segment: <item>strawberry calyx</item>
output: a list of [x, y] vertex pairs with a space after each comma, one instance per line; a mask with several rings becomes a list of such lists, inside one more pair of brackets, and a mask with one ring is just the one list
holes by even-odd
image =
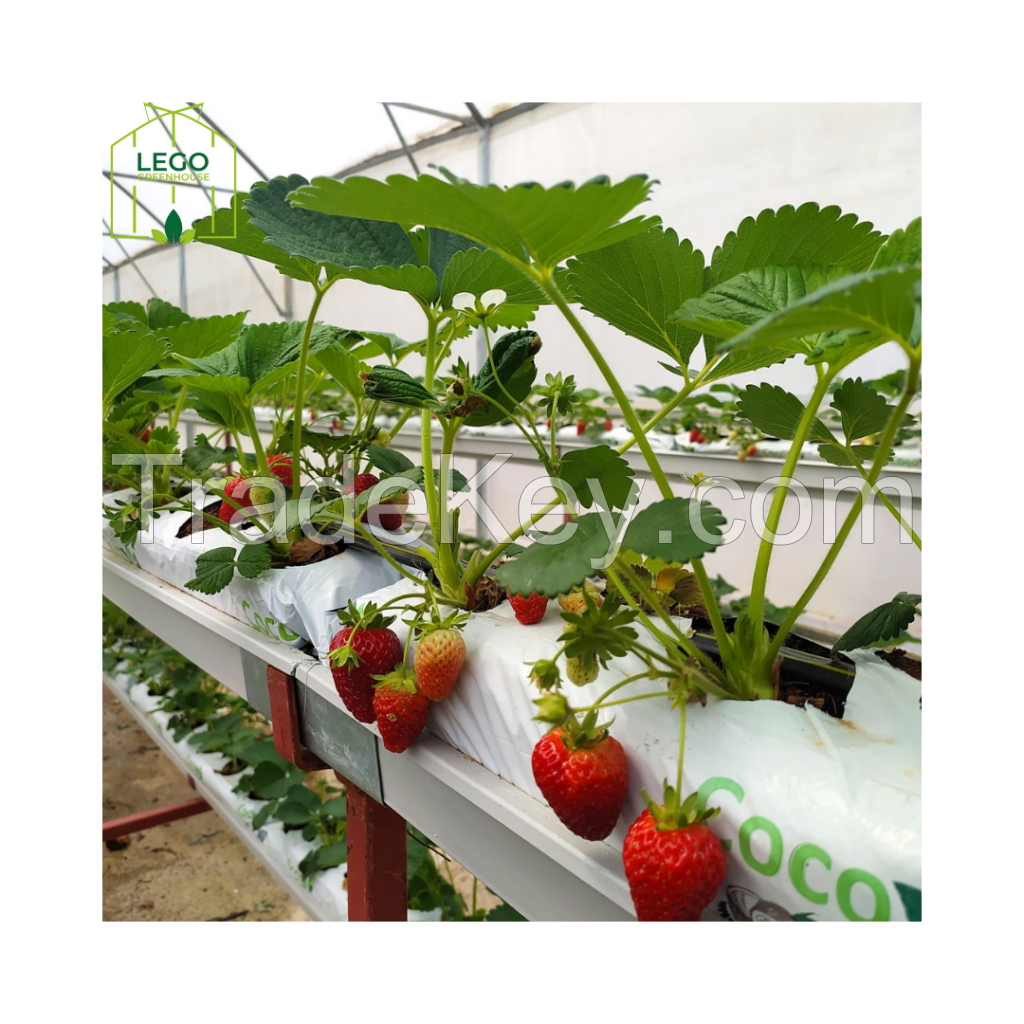
[[596, 709], [587, 712], [581, 722], [577, 714], [572, 714], [564, 721], [562, 741], [568, 750], [583, 749], [591, 749], [596, 746], [608, 736], [611, 722], [598, 726], [596, 721], [598, 713]]
[[534, 720], [541, 721], [556, 726], [562, 725], [570, 714], [570, 710], [567, 699], [559, 692], [545, 694], [532, 702], [538, 707], [538, 714], [534, 716]]
[[338, 617], [344, 626], [350, 626], [367, 631], [386, 628], [396, 619], [394, 615], [384, 615], [373, 602], [367, 603], [361, 612], [351, 599], [346, 608], [335, 610]]
[[395, 616], [385, 616], [373, 602], [368, 603], [361, 612], [351, 599], [346, 608], [336, 609], [335, 613], [344, 627], [351, 627], [352, 631], [343, 645], [330, 651], [327, 657], [330, 665], [334, 667], [360, 667], [362, 660], [353, 645], [353, 639], [362, 632], [387, 628], [394, 621]]
[[541, 690], [556, 690], [561, 684], [561, 675], [557, 663], [554, 659], [541, 659], [530, 664], [530, 680]]
[[392, 671], [384, 674], [371, 676], [375, 680], [374, 687], [398, 691], [404, 690], [412, 694], [417, 694], [417, 680], [414, 670], [400, 662]]
[[462, 630], [470, 617], [469, 613], [457, 610], [443, 619], [439, 619], [436, 615], [432, 615], [430, 620], [415, 622], [415, 628], [418, 634], [422, 636], [444, 630]]
[[679, 795], [666, 779], [664, 783], [663, 804], [657, 804], [641, 789], [641, 795], [647, 804], [649, 811], [657, 823], [656, 827], [657, 831], [672, 831], [701, 823], [720, 814], [720, 808], [700, 808], [699, 793], [693, 792], [680, 803]]

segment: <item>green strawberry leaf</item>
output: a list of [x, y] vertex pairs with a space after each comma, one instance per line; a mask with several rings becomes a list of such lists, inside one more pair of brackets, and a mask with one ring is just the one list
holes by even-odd
[[104, 334], [102, 340], [102, 367], [103, 411], [104, 417], [108, 416], [118, 396], [156, 366], [167, 351], [168, 345], [166, 340], [155, 335], [140, 323], [132, 320], [119, 321], [117, 330]]
[[746, 217], [734, 232], [730, 232], [713, 253], [706, 285], [711, 288], [747, 270], [770, 266], [806, 266], [814, 264], [831, 267], [844, 267], [851, 273], [867, 269], [885, 237], [868, 222], [859, 222], [855, 214], [842, 215], [839, 206], [821, 207], [811, 201], [797, 208], [788, 205], [775, 210], [765, 209], [756, 218]]
[[877, 252], [871, 265], [872, 270], [895, 265], [920, 265], [922, 261], [922, 219], [919, 217], [909, 223], [906, 229], [897, 229]]
[[797, 339], [824, 332], [860, 332], [838, 337], [832, 347], [826, 338], [819, 347], [828, 348], [827, 356], [831, 361], [847, 354], [851, 345], [864, 352], [891, 339], [897, 340], [912, 348], [920, 342], [920, 293], [921, 271], [919, 267], [894, 266], [844, 277], [820, 288], [782, 310], [760, 321], [724, 343], [719, 350], [749, 351], [793, 345]]
[[705, 272], [704, 257], [687, 239], [680, 241], [674, 230], [656, 227], [615, 244], [583, 255], [568, 262], [568, 285], [583, 307], [625, 333], [667, 354], [684, 367], [700, 340], [700, 329], [695, 329], [671, 317], [685, 302], [703, 293]]
[[840, 412], [842, 427], [848, 443], [867, 436], [882, 432], [888, 424], [894, 410], [889, 407], [884, 396], [874, 390], [859, 378], [847, 378], [835, 393], [831, 405]]
[[244, 204], [250, 197], [248, 193], [238, 192], [232, 198], [230, 207], [217, 210], [215, 214], [192, 222], [197, 242], [209, 244], [253, 258], [270, 262], [282, 274], [295, 279], [310, 282], [316, 282], [318, 272], [316, 264], [308, 260], [291, 256], [282, 249], [267, 242], [265, 233], [253, 224], [251, 216], [246, 210]]
[[329, 216], [301, 208], [288, 202], [286, 196], [309, 183], [301, 175], [290, 175], [254, 185], [244, 205], [256, 228], [264, 232], [268, 243], [296, 257], [325, 267], [328, 277], [350, 278], [407, 292], [427, 302], [433, 301], [438, 285], [434, 271], [420, 265], [418, 256], [408, 234], [399, 224], [353, 217]]
[[196, 576], [185, 584], [185, 588], [207, 594], [215, 594], [224, 589], [231, 581], [234, 575], [236, 551], [233, 547], [220, 547], [204, 553], [196, 560]]
[[899, 637], [917, 616], [917, 607], [922, 601], [921, 595], [902, 592], [890, 601], [877, 607], [856, 621], [835, 643], [832, 648], [833, 655], [845, 651], [853, 650]]
[[440, 402], [417, 380], [404, 371], [393, 367], [383, 365], [370, 368], [369, 372], [360, 373], [363, 383], [365, 394], [372, 399], [390, 404], [414, 408], [440, 409]]
[[[844, 447], [836, 443], [831, 443], [818, 446], [818, 454], [821, 459], [835, 466], [849, 468], [855, 468], [859, 466], [867, 467], [871, 466], [878, 452], [878, 445], [859, 445]], [[894, 451], [890, 447], [886, 460], [888, 464], [894, 457]]]
[[658, 219], [638, 217], [620, 224], [620, 220], [648, 197], [653, 182], [639, 174], [612, 186], [606, 177], [593, 179], [577, 187], [569, 181], [548, 188], [529, 182], [506, 188], [476, 185], [443, 172], [446, 180], [425, 174], [415, 179], [395, 174], [382, 181], [356, 176], [342, 180], [320, 177], [300, 187], [289, 197], [295, 206], [324, 214], [423, 225], [452, 231], [500, 253], [521, 265], [532, 260], [551, 269], [568, 257], [610, 245], [654, 225]]
[[164, 329], [178, 326], [190, 322], [194, 319], [172, 303], [168, 302], [157, 297], [151, 297], [147, 302], [147, 322], [150, 328], [156, 332], [164, 334]]
[[[845, 276], [849, 272], [843, 268], [815, 265], [793, 266], [771, 266], [752, 268], [722, 282], [698, 297], [689, 299], [673, 313], [671, 319], [704, 334], [706, 351], [709, 356], [716, 351], [721, 339], [728, 339], [829, 283]], [[817, 335], [805, 340], [796, 339], [792, 342], [793, 354], [810, 351], [817, 342]]]
[[417, 467], [402, 453], [394, 449], [381, 447], [377, 445], [370, 445], [366, 450], [366, 455], [373, 466], [389, 476], [402, 474], [407, 475], [414, 471]]
[[259, 830], [266, 824], [275, 808], [275, 803], [269, 802], [253, 815], [251, 822], [253, 830]]
[[568, 592], [572, 587], [581, 585], [598, 568], [594, 563], [604, 560], [611, 545], [600, 513], [587, 513], [553, 533], [546, 535], [549, 543], [534, 543], [514, 559], [499, 566], [495, 574], [496, 582], [514, 594], [529, 594], [533, 591], [549, 597]]
[[[795, 396], [780, 387], [766, 383], [759, 386], [748, 385], [737, 403], [740, 414], [765, 434], [785, 440], [792, 440], [806, 411], [804, 404]], [[832, 444], [835, 439], [824, 423], [815, 417], [808, 434], [809, 440]]]
[[263, 543], [254, 543], [242, 548], [237, 557], [237, 569], [240, 575], [248, 579], [255, 579], [271, 567], [271, 556], [268, 546]]
[[467, 248], [453, 254], [445, 269], [440, 288], [439, 300], [442, 309], [450, 309], [456, 294], [468, 293], [479, 299], [486, 292], [497, 289], [505, 292], [505, 303], [535, 306], [549, 301], [541, 290], [522, 271], [496, 252], [479, 248]]
[[[558, 466], [557, 477], [574, 490], [577, 499], [584, 508], [591, 508], [597, 502], [600, 507], [608, 509], [624, 509], [635, 501], [637, 488], [633, 479], [634, 473], [626, 460], [611, 448], [605, 445], [599, 445], [591, 448], [572, 450], [562, 457]], [[597, 493], [590, 488], [592, 482], [600, 485]]]
[[[493, 346], [490, 358], [474, 377], [471, 384], [473, 395], [448, 411], [450, 415], [463, 416], [465, 424], [471, 426], [491, 425], [507, 418], [505, 412], [511, 404], [509, 396], [521, 403], [529, 393], [537, 373], [535, 358], [541, 346], [541, 339], [534, 330], [517, 330], [503, 335]], [[496, 379], [492, 364], [497, 373]]]
[[327, 846], [319, 848], [317, 862], [318, 868], [323, 869], [327, 869], [339, 866], [347, 861], [347, 845], [346, 840], [342, 839]]
[[688, 498], [676, 497], [658, 501], [636, 514], [626, 531], [622, 542], [625, 547], [633, 551], [669, 562], [683, 563], [711, 552], [723, 541], [721, 528], [725, 522], [725, 516], [709, 502]]
[[298, 825], [304, 825], [310, 821], [313, 812], [309, 807], [295, 800], [288, 800], [279, 805], [274, 815], [278, 820], [285, 824]]

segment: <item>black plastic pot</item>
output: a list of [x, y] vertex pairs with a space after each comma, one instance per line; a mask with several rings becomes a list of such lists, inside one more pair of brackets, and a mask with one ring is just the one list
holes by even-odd
[[[375, 534], [380, 544], [397, 563], [406, 567], [418, 570], [433, 579], [433, 567], [427, 559], [411, 550], [407, 546], [389, 542]], [[343, 546], [379, 554], [374, 545], [361, 534], [347, 527], [343, 527], [338, 543]], [[336, 524], [332, 524], [331, 529], [337, 529]]]
[[[854, 682], [856, 667], [854, 662], [844, 654], [832, 655], [830, 649], [791, 631], [780, 651], [780, 689], [792, 697], [792, 703], [798, 703], [803, 696], [816, 706], [820, 705], [821, 709], [837, 718], [842, 718], [847, 698]], [[694, 645], [721, 665], [718, 646], [710, 620], [695, 617], [692, 622]], [[764, 626], [774, 640], [780, 628], [777, 624], [765, 621]], [[722, 619], [727, 630], [731, 633], [736, 620], [734, 616]]]

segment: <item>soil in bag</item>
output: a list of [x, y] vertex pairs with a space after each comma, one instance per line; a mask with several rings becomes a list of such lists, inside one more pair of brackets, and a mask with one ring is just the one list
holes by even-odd
[[[853, 684], [856, 670], [856, 664], [843, 653], [833, 657], [828, 648], [790, 631], [781, 650], [778, 686], [778, 700], [798, 706], [811, 705], [836, 718], [843, 718], [846, 701]], [[718, 647], [710, 620], [696, 616], [692, 621], [694, 644], [717, 663], [721, 664]], [[764, 626], [773, 640], [780, 628], [777, 624], [765, 621]], [[723, 622], [727, 631], [732, 633], [736, 617], [725, 617]]]

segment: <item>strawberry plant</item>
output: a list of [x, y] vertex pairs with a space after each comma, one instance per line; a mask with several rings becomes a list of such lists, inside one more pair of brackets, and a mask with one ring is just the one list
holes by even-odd
[[[708, 693], [739, 700], [774, 698], [778, 657], [788, 634], [831, 568], [888, 460], [917, 388], [921, 366], [920, 220], [887, 239], [870, 224], [813, 203], [765, 211], [729, 234], [706, 263], [701, 252], [653, 219], [621, 220], [648, 196], [652, 183], [641, 175], [612, 186], [605, 179], [548, 189], [532, 184], [505, 189], [446, 178], [317, 179], [291, 196], [294, 205], [326, 214], [369, 217], [460, 232], [503, 258], [559, 310], [605, 379], [660, 493], [660, 499], [633, 517], [616, 549], [597, 512], [579, 515], [556, 544], [535, 544], [498, 569], [497, 580], [513, 594], [554, 596], [581, 585], [602, 561], [610, 586], [630, 609], [620, 613], [608, 599], [599, 609], [593, 601], [566, 626], [561, 653], [577, 680], [590, 681], [605, 658], [640, 642], [628, 619], [634, 615], [661, 649], [645, 648], [649, 678], [663, 678], [681, 718], [679, 779], [666, 790], [654, 830], [684, 836], [699, 824], [680, 794], [686, 699]], [[798, 357], [814, 368], [817, 383], [808, 403], [771, 384], [746, 387], [736, 399], [736, 413], [757, 431], [792, 442], [759, 547], [747, 606], [727, 631], [703, 560], [722, 542], [723, 514], [699, 496], [699, 481], [691, 498], [676, 497], [646, 433], [702, 387]], [[783, 505], [806, 442], [818, 443], [820, 457], [856, 472], [864, 483], [822, 564], [774, 634], [766, 628], [765, 590]], [[665, 356], [661, 365], [680, 379], [678, 390], [642, 423], [600, 349], [572, 310], [573, 302]], [[678, 569], [687, 564], [718, 641], [717, 660], [700, 651], [674, 620], [657, 592], [632, 569], [647, 558]], [[895, 342], [907, 360], [906, 374], [894, 403], [858, 378], [845, 383], [832, 397], [842, 435], [831, 432], [817, 414], [835, 379], [868, 351]], [[542, 714], [556, 725], [574, 712], [558, 694], [559, 676], [553, 659], [533, 671], [551, 698]], [[880, 613], [869, 621], [885, 632], [894, 618]], [[884, 639], [865, 626], [858, 642]], [[703, 350], [703, 367], [689, 365], [699, 345]], [[424, 463], [430, 423], [424, 411]], [[502, 409], [514, 423], [514, 402]], [[418, 398], [429, 406], [430, 387]], [[552, 461], [537, 445], [542, 464]], [[857, 443], [877, 436], [875, 446]]]

